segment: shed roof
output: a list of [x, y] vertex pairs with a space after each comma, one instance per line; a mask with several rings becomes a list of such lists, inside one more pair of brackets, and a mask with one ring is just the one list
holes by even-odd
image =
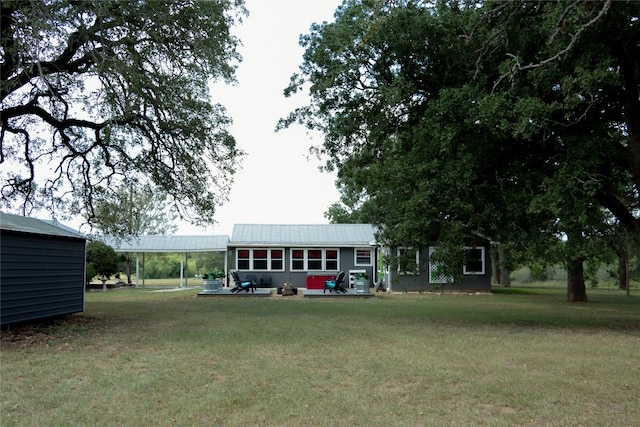
[[58, 236], [85, 239], [86, 237], [80, 232], [62, 224], [56, 221], [48, 220], [44, 220], [18, 215], [4, 213], [0, 212], [0, 229], [4, 230], [35, 234]]
[[335, 246], [339, 247], [354, 246], [370, 246], [375, 244], [375, 228], [370, 224], [324, 224], [306, 225], [302, 224], [294, 225], [258, 224], [238, 224], [234, 226], [230, 246], [255, 246], [259, 245], [266, 246], [282, 245], [289, 246]]
[[106, 238], [105, 243], [114, 248], [116, 252], [212, 252], [226, 251], [229, 237], [225, 235], [207, 235], [189, 236], [167, 235], [144, 235], [127, 239], [122, 239]]

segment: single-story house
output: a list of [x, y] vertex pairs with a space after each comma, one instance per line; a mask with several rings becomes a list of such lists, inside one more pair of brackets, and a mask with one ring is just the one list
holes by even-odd
[[482, 238], [480, 243], [475, 242], [465, 247], [467, 261], [460, 267], [462, 280], [455, 281], [438, 273], [438, 264], [430, 259], [436, 247], [435, 244], [420, 250], [411, 251], [415, 260], [410, 270], [397, 263], [392, 267], [383, 263], [385, 258], [403, 258], [398, 255], [407, 248], [388, 248], [379, 246], [376, 240], [376, 228], [370, 224], [327, 224], [305, 225], [235, 224], [229, 245], [231, 269], [238, 272], [242, 280], [249, 278], [266, 287], [280, 287], [285, 282], [310, 289], [322, 289], [325, 280], [336, 277], [339, 271], [346, 271], [346, 287], [354, 287], [354, 278], [359, 273], [365, 273], [371, 286], [380, 281], [390, 291], [466, 290], [489, 291], [491, 287], [490, 243]]
[[294, 286], [310, 289], [323, 289], [324, 281], [336, 277], [341, 270], [346, 273], [345, 286], [353, 286], [355, 275], [364, 272], [371, 286], [375, 278], [377, 256], [374, 227], [369, 224], [331, 224], [301, 225], [239, 224], [234, 226], [228, 248], [230, 252], [231, 268], [239, 273], [241, 279], [253, 278], [259, 286], [270, 287], [280, 287], [285, 283], [290, 283]]
[[85, 311], [85, 272], [86, 238], [78, 232], [55, 222], [4, 213], [0, 213], [0, 323], [4, 325], [36, 320]]

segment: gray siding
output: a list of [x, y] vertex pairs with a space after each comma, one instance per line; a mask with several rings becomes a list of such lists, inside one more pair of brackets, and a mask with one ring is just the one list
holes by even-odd
[[[283, 225], [271, 224], [236, 224], [228, 247], [231, 256], [230, 269], [237, 270], [242, 280], [250, 273], [259, 280], [262, 275], [267, 275], [271, 277], [272, 287], [280, 287], [283, 283], [288, 282], [297, 287], [306, 287], [308, 274], [321, 275], [337, 275], [340, 270], [348, 274], [350, 270], [366, 271], [372, 284], [374, 276], [376, 258], [375, 241], [375, 228], [369, 224], [288, 224]], [[334, 270], [323, 271], [309, 270], [299, 270], [291, 271], [291, 264], [292, 251], [298, 249], [317, 249], [324, 250], [333, 249], [339, 251], [338, 268]], [[269, 250], [278, 249], [283, 251], [283, 270], [261, 270], [249, 268], [239, 268], [237, 258], [238, 249], [257, 250]], [[366, 266], [355, 266], [354, 251], [355, 247], [372, 250], [372, 265]]]
[[491, 291], [491, 279], [490, 244], [482, 245], [484, 249], [484, 274], [475, 274], [461, 275], [462, 279], [452, 283], [432, 283], [430, 278], [429, 269], [429, 252], [428, 248], [421, 250], [419, 256], [419, 274], [415, 275], [411, 274], [401, 274], [396, 271], [389, 271], [391, 290], [395, 292], [416, 291], [431, 291], [435, 290], [448, 291]]
[[85, 290], [85, 239], [79, 238], [18, 232], [7, 230], [1, 230], [0, 241], [0, 267], [1, 271], [0, 300], [1, 325], [34, 320], [84, 311]]
[[[291, 259], [291, 250], [296, 248], [284, 247], [284, 271], [248, 270], [237, 270], [236, 260], [236, 249], [243, 249], [246, 247], [239, 247], [237, 248], [231, 248], [231, 264], [230, 269], [238, 271], [239, 275], [243, 279], [249, 274], [253, 275], [259, 280], [262, 275], [266, 275], [271, 277], [272, 287], [281, 287], [286, 281], [296, 287], [306, 287], [308, 273], [317, 275], [328, 274], [337, 275], [339, 271], [290, 271]], [[368, 266], [355, 266], [354, 252], [354, 248], [347, 247], [337, 248], [333, 246], [327, 246], [326, 249], [337, 249], [339, 252], [339, 270], [348, 274], [350, 270], [356, 270], [360, 271], [365, 270], [368, 276], [371, 286], [373, 285], [376, 257], [376, 252], [374, 248], [362, 246], [360, 248], [372, 250], [372, 265]], [[257, 246], [250, 249], [260, 249]], [[344, 281], [349, 281], [347, 277]]]

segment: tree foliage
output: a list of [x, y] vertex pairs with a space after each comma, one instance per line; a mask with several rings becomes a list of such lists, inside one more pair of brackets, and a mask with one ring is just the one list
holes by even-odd
[[[143, 235], [163, 235], [177, 231], [175, 212], [166, 203], [166, 193], [154, 191], [151, 187], [147, 186], [139, 189], [120, 187], [111, 200], [100, 200], [94, 210], [95, 216], [92, 222], [101, 234], [117, 240]], [[132, 284], [132, 262], [133, 253], [124, 253], [125, 265], [124, 271], [127, 277], [127, 283]]]
[[166, 194], [179, 213], [196, 223], [212, 221], [215, 205], [225, 201], [237, 162], [242, 154], [227, 129], [231, 121], [222, 105], [212, 103], [208, 85], [215, 80], [232, 82], [239, 56], [236, 50], [239, 41], [231, 35], [230, 28], [246, 13], [242, 0], [118, 1], [70, 1], [66, 0], [26, 1], [1, 1], [1, 44], [2, 78], [0, 82], [1, 161], [3, 165], [1, 191], [4, 208], [27, 212], [47, 207], [52, 213], [66, 212], [65, 201], [77, 200], [76, 208], [85, 218], [94, 219], [97, 204], [113, 199], [119, 187], [153, 187]]
[[[438, 239], [447, 253], [455, 254], [455, 246], [477, 234], [489, 238], [526, 255], [561, 259], [576, 268], [594, 251], [594, 239], [611, 231], [610, 215], [635, 234], [638, 228], [640, 160], [634, 152], [640, 148], [637, 124], [638, 90], [640, 79], [640, 23], [637, 2], [548, 2], [538, 1], [478, 2], [369, 1], [348, 0], [337, 10], [335, 23], [316, 24], [300, 42], [306, 49], [299, 74], [293, 76], [285, 95], [309, 84], [312, 101], [280, 121], [280, 128], [297, 122], [325, 133], [324, 145], [314, 148], [327, 158], [328, 167], [337, 169], [345, 205], [366, 210], [367, 217], [380, 226], [382, 239], [392, 243], [421, 248]], [[587, 299], [580, 279], [568, 287], [571, 300]]]
[[190, 259], [195, 260], [195, 273], [204, 273], [208, 271], [220, 270], [224, 271], [225, 267], [224, 262], [224, 254], [221, 252], [194, 252], [190, 254]]
[[136, 190], [132, 188], [121, 187], [114, 195], [114, 199], [110, 201], [102, 201], [96, 206], [94, 222], [100, 233], [112, 237], [121, 238], [144, 235], [162, 235], [171, 233], [177, 230], [175, 223], [176, 215], [166, 204], [166, 194], [155, 192], [152, 188], [146, 187]]
[[113, 248], [97, 240], [93, 240], [87, 244], [86, 255], [86, 263], [92, 267], [87, 269], [93, 271], [94, 271], [96, 275], [107, 278], [118, 272], [117, 265], [118, 267], [118, 258], [116, 253]]

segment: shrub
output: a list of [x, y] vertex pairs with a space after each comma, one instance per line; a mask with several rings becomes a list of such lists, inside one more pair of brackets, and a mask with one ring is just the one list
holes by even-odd
[[536, 281], [546, 281], [549, 279], [549, 275], [546, 267], [542, 266], [541, 264], [535, 263], [530, 266], [530, 276], [531, 280]]
[[224, 271], [223, 271], [219, 269], [215, 269], [215, 270], [203, 274], [202, 277], [205, 280], [209, 280], [213, 279], [224, 278], [225, 274]]
[[[94, 274], [89, 277], [89, 280], [96, 275], [104, 277], [109, 277], [118, 272], [117, 255], [113, 248], [99, 241], [92, 241], [87, 244], [86, 257], [87, 266], [91, 265], [94, 270]], [[89, 276], [89, 271], [87, 271], [87, 276]]]

